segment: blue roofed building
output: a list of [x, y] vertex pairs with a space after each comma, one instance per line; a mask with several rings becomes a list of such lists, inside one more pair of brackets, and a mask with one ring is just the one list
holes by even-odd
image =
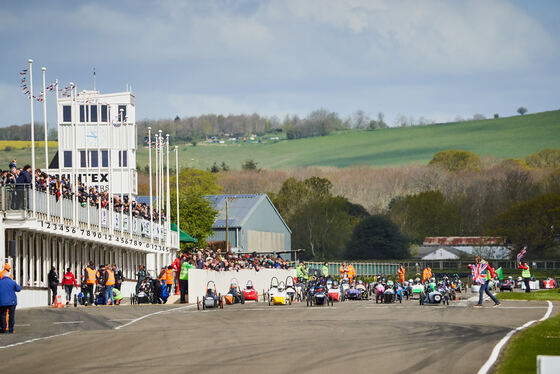
[[[291, 248], [291, 231], [269, 198], [266, 194], [240, 194], [236, 195], [210, 195], [206, 197], [218, 212], [213, 227], [214, 235], [207, 238], [207, 242], [226, 242], [226, 225], [228, 228], [228, 241], [232, 251], [244, 253], [259, 252], [274, 253], [289, 252]], [[227, 217], [226, 214], [226, 201], [227, 203]]]

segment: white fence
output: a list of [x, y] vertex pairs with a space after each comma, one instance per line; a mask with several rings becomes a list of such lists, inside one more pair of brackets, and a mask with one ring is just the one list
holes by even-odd
[[255, 289], [259, 292], [259, 298], [263, 290], [269, 290], [271, 280], [274, 276], [280, 281], [285, 282], [288, 276], [296, 278], [296, 270], [264, 269], [259, 271], [251, 270], [247, 270], [220, 272], [211, 270], [190, 269], [189, 274], [188, 291], [190, 303], [196, 302], [196, 297], [202, 297], [205, 293], [207, 284], [210, 280], [215, 282], [218, 293], [226, 294], [229, 290], [232, 279], [236, 278], [242, 290], [244, 289], [248, 281], [251, 280]]

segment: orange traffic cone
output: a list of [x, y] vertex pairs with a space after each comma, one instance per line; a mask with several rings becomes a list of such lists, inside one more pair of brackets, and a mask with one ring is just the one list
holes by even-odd
[[55, 299], [55, 304], [54, 302], [53, 308], [64, 308], [64, 306], [61, 301], [61, 295], [57, 295]]
[[180, 283], [177, 283], [175, 289], [175, 295], [180, 295]]

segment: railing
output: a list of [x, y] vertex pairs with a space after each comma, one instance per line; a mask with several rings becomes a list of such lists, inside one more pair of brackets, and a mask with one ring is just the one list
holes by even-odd
[[[406, 261], [401, 263], [408, 269], [415, 269], [417, 265], [421, 272], [428, 264], [432, 269], [439, 270], [446, 270], [465, 269], [470, 264], [474, 264], [474, 255], [472, 259], [454, 260], [430, 260]], [[522, 260], [528, 262], [532, 270], [551, 270], [560, 269], [560, 261], [548, 260]], [[517, 262], [513, 260], [501, 260], [485, 259], [493, 268], [513, 269], [517, 269]]]
[[[394, 263], [368, 262], [359, 262], [347, 261], [348, 265], [351, 263], [356, 271], [356, 276], [373, 276], [379, 274], [389, 275], [390, 274], [396, 274], [397, 272], [398, 264]], [[327, 265], [330, 275], [340, 275], [339, 269], [343, 262], [328, 262]], [[324, 262], [305, 262], [308, 269], [321, 270]]]
[[[165, 243], [166, 235], [165, 225], [160, 225], [154, 222], [150, 225], [150, 221], [143, 218], [130, 217], [130, 215], [117, 212], [110, 213], [109, 209], [102, 208], [100, 213], [98, 206], [85, 206], [77, 205], [77, 227], [82, 228], [89, 228], [106, 233], [111, 232], [111, 217], [113, 231], [139, 239], [149, 239], [153, 229], [153, 240]], [[60, 223], [73, 226], [74, 220], [74, 205], [73, 200], [54, 196], [41, 191], [35, 191], [35, 201], [36, 207], [35, 212], [40, 220]], [[0, 206], [3, 211], [23, 211], [28, 215], [32, 214], [33, 192], [28, 186], [22, 186], [18, 188], [9, 188], [2, 185], [0, 195], [1, 199]], [[168, 245], [175, 248], [179, 247], [179, 233], [170, 231]]]

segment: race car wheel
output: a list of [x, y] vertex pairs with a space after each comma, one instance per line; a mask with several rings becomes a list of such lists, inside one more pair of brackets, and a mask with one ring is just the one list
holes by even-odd
[[442, 299], [440, 295], [434, 295], [433, 298], [435, 303], [437, 303], [441, 302], [441, 298]]

